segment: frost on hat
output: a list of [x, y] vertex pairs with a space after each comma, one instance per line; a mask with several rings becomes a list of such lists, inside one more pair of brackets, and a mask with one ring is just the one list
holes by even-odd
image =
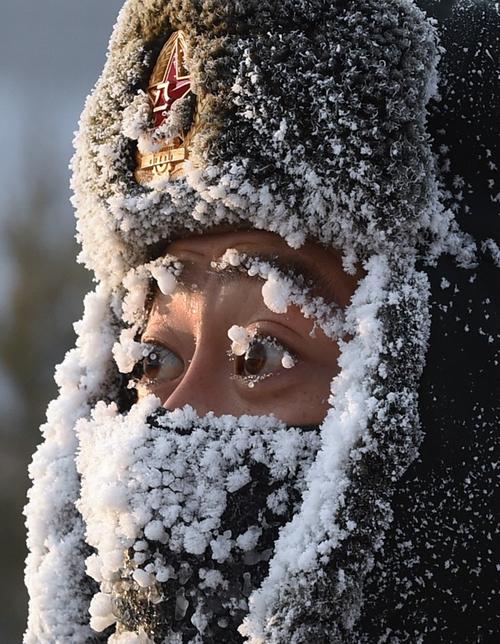
[[[476, 638], [493, 632], [486, 606], [489, 587], [477, 560], [467, 590], [474, 608], [467, 606], [460, 578], [453, 584], [450, 575], [465, 569], [456, 556], [489, 514], [487, 503], [478, 514], [466, 507], [459, 516], [449, 500], [456, 485], [461, 499], [478, 497], [472, 482], [460, 487], [459, 459], [487, 487], [491, 475], [477, 464], [479, 435], [489, 445], [490, 419], [457, 456], [449, 446], [457, 425], [448, 428], [443, 406], [451, 391], [427, 374], [420, 385], [431, 327], [430, 287], [436, 290], [436, 262], [443, 253], [453, 253], [462, 267], [447, 275], [473, 275], [464, 269], [477, 261], [473, 239], [458, 230], [450, 192], [438, 180], [438, 166], [428, 129], [427, 101], [437, 92], [438, 45], [436, 27], [411, 0], [232, 0], [127, 0], [112, 35], [106, 66], [82, 114], [73, 163], [73, 187], [82, 262], [95, 273], [97, 288], [86, 297], [83, 319], [75, 325], [78, 341], [55, 372], [60, 396], [49, 405], [42, 443], [31, 465], [32, 486], [27, 512], [29, 554], [26, 575], [31, 607], [25, 642], [217, 642], [202, 611], [190, 618], [193, 630], [175, 635], [168, 631], [169, 610], [185, 609], [183, 598], [172, 607], [164, 598], [171, 563], [162, 549], [178, 524], [158, 473], [168, 476], [157, 456], [163, 451], [190, 469], [188, 442], [200, 457], [200, 481], [211, 480], [204, 457], [235, 448], [234, 435], [246, 437], [239, 445], [281, 482], [285, 470], [298, 479], [290, 487], [300, 495], [274, 543], [263, 579], [234, 613], [241, 621], [240, 630], [217, 641], [296, 642], [425, 641], [425, 637]], [[149, 421], [156, 408], [150, 398], [127, 409], [122, 404], [123, 384], [143, 348], [134, 340], [143, 320], [148, 279], [155, 279], [163, 293], [174, 289], [179, 269], [172, 257], [158, 257], [158, 243], [221, 225], [273, 231], [297, 248], [307, 239], [341, 250], [347, 271], [358, 261], [366, 271], [342, 319], [340, 371], [331, 384], [331, 406], [321, 427], [319, 445], [299, 434], [288, 452], [273, 441], [268, 418], [198, 418], [187, 409], [171, 412], [161, 433]], [[203, 525], [196, 512], [175, 537], [189, 555], [212, 552], [214, 562], [199, 586], [216, 589], [218, 565], [230, 551], [252, 551], [257, 532], [251, 526], [236, 539], [208, 537], [220, 518], [209, 512]], [[451, 303], [435, 305], [430, 347], [431, 360], [450, 366], [437, 350], [455, 319]], [[245, 472], [228, 467], [227, 479], [214, 482], [213, 494], [223, 500], [245, 482]], [[198, 504], [195, 488], [186, 483], [186, 503]], [[486, 568], [491, 562], [486, 542], [478, 558]], [[490, 237], [482, 245], [491, 256], [499, 249]], [[228, 444], [212, 442], [214, 428], [221, 430]], [[485, 413], [474, 401], [464, 418]]]
[[[145, 247], [180, 232], [199, 231], [223, 223], [275, 231], [296, 247], [308, 236], [343, 248], [346, 254], [363, 257], [375, 252], [428, 247], [447, 232], [447, 216], [436, 207], [433, 165], [425, 123], [425, 104], [435, 91], [437, 52], [434, 29], [412, 2], [401, 0], [386, 2], [174, 2], [126, 2], [111, 41], [106, 67], [84, 111], [76, 141], [73, 183], [83, 261], [102, 279], [115, 281], [132, 265], [144, 259]], [[165, 142], [195, 110], [197, 122], [183, 181], [158, 181], [154, 189], [137, 184], [134, 175], [137, 145], [146, 154], [158, 148], [157, 133], [150, 133], [155, 118], [147, 91], [158, 54], [172, 33], [181, 31], [187, 48], [185, 64], [190, 76], [190, 91], [173, 105], [168, 120], [160, 127]]]

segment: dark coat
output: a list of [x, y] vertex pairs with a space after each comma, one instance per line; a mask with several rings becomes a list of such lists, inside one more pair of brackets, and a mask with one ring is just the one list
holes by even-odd
[[494, 642], [499, 632], [496, 573], [494, 557], [497, 522], [493, 497], [496, 480], [494, 450], [499, 418], [499, 343], [500, 313], [498, 256], [496, 262], [484, 242], [490, 238], [500, 243], [498, 170], [494, 164], [498, 147], [497, 126], [498, 87], [495, 83], [500, 19], [493, 2], [423, 2], [419, 4], [438, 18], [442, 42], [446, 50], [441, 65], [441, 101], [433, 104], [429, 127], [444, 168], [443, 177], [462, 229], [471, 234], [481, 250], [477, 267], [466, 271], [450, 259], [444, 258], [429, 273], [432, 286], [432, 317], [431, 340], [420, 391], [420, 414], [425, 436], [419, 457], [405, 474], [393, 503], [394, 519], [366, 590], [367, 598], [360, 626], [370, 642], [386, 636], [388, 641], [461, 642]]

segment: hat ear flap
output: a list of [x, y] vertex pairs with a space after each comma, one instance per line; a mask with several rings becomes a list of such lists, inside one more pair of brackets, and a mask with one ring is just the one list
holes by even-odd
[[253, 641], [307, 641], [321, 641], [325, 633], [334, 641], [348, 640], [361, 613], [364, 600], [363, 588], [392, 517], [391, 500], [398, 481], [416, 457], [422, 439], [418, 410], [418, 385], [424, 365], [430, 326], [428, 280], [424, 274], [416, 270], [412, 256], [392, 261], [384, 256], [373, 256], [365, 265], [366, 272], [346, 312], [346, 329], [351, 338], [341, 343], [340, 372], [332, 381], [332, 406], [322, 426], [322, 447], [310, 471], [301, 509], [282, 530], [276, 544], [268, 577], [250, 599], [250, 611], [241, 631]]

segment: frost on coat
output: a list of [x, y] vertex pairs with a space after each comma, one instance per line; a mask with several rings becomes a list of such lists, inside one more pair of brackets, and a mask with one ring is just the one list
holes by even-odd
[[[31, 467], [33, 485], [27, 510], [30, 552], [27, 565], [30, 615], [25, 642], [241, 642], [285, 644], [311, 642], [417, 641], [436, 626], [418, 613], [420, 632], [390, 622], [400, 605], [385, 606], [378, 592], [415, 596], [414, 581], [393, 562], [416, 565], [410, 539], [393, 517], [405, 474], [419, 460], [425, 431], [418, 422], [419, 387], [430, 329], [429, 282], [423, 269], [449, 251], [464, 265], [474, 263], [474, 244], [456, 225], [449, 197], [436, 178], [437, 168], [426, 126], [426, 103], [436, 90], [439, 50], [434, 26], [410, 0], [258, 0], [127, 0], [111, 38], [107, 64], [82, 114], [73, 163], [73, 186], [82, 261], [96, 274], [97, 291], [88, 297], [75, 348], [58, 370], [59, 397], [49, 408], [44, 438]], [[347, 272], [360, 263], [366, 272], [345, 312], [329, 309], [295, 288], [269, 264], [228, 251], [215, 268], [243, 270], [262, 280], [263, 301], [274, 311], [285, 311], [291, 301], [340, 342], [340, 372], [331, 383], [330, 410], [316, 433], [283, 428], [267, 418], [199, 418], [188, 409], [158, 414], [159, 400], [148, 398], [134, 405], [127, 395], [135, 364], [144, 349], [139, 341], [151, 279], [168, 295], [182, 276], [182, 266], [171, 256], [158, 257], [158, 244], [220, 224], [273, 231], [297, 248], [308, 238], [341, 250]], [[144, 94], [155, 59], [172, 30], [183, 29], [189, 44], [193, 93], [201, 109], [202, 126], [193, 141], [192, 161], [183, 179], [142, 187], [134, 180], [135, 149], [154, 149], [150, 110]], [[240, 530], [222, 529], [230, 497], [258, 480], [251, 471], [259, 463], [274, 490], [261, 492], [259, 499], [284, 518], [270, 538], [260, 514]], [[160, 135], [168, 138], [179, 127], [190, 106], [186, 102]], [[235, 354], [249, 341], [239, 326], [227, 329]], [[295, 437], [287, 451], [276, 440], [284, 435]], [[496, 258], [498, 247], [485, 239], [484, 248]], [[245, 568], [257, 557], [258, 576]], [[257, 549], [264, 539], [266, 557]]]

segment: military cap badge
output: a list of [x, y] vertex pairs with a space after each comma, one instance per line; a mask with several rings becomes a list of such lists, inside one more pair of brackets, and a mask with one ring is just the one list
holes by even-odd
[[[142, 184], [146, 184], [155, 177], [174, 179], [183, 175], [183, 165], [189, 154], [189, 143], [194, 133], [194, 117], [195, 107], [194, 96], [191, 92], [191, 77], [186, 65], [187, 53], [187, 44], [185, 35], [180, 30], [170, 36], [162, 49], [154, 67], [148, 87], [148, 95], [153, 115], [153, 124], [152, 131], [158, 135], [161, 141], [163, 131], [168, 131], [169, 122], [175, 120], [183, 125], [174, 129], [174, 136], [166, 136], [164, 142], [158, 150], [150, 153], [137, 152], [137, 164], [135, 174], [137, 181]], [[179, 110], [181, 100], [183, 104], [183, 110], [180, 117], [175, 112]]]

